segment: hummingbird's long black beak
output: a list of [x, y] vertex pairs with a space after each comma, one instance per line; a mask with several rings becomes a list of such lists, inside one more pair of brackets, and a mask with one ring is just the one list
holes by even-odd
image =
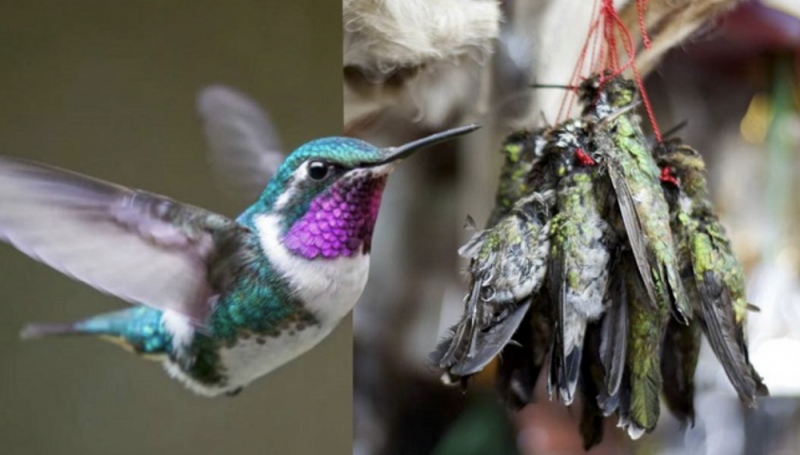
[[478, 124], [471, 124], [464, 126], [454, 128], [425, 137], [397, 147], [393, 147], [384, 149], [384, 155], [380, 161], [375, 163], [375, 165], [380, 165], [403, 159], [418, 151], [449, 140], [458, 136], [464, 135], [476, 130], [482, 126]]

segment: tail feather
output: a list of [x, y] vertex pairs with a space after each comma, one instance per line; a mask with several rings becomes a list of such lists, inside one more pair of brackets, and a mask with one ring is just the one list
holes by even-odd
[[578, 330], [580, 334], [580, 342], [568, 345], [564, 341], [564, 332], [559, 326], [554, 341], [554, 346], [551, 353], [551, 359], [548, 386], [551, 396], [554, 390], [557, 390], [561, 401], [566, 405], [570, 405], [574, 399], [580, 374], [582, 354], [582, 345], [586, 327], [586, 320], [574, 321], [574, 328]]
[[171, 335], [162, 324], [162, 312], [148, 307], [140, 306], [101, 314], [74, 323], [30, 324], [23, 329], [20, 334], [22, 339], [33, 339], [52, 336], [73, 336], [80, 335], [101, 337], [120, 345], [125, 348], [141, 354], [156, 355], [165, 353], [170, 349]]
[[624, 428], [632, 439], [637, 439], [645, 433], [654, 430], [660, 414], [659, 392], [661, 385], [661, 377], [658, 362], [650, 362], [645, 375], [639, 376], [631, 372], [629, 379], [629, 387], [623, 392], [620, 405], [621, 413], [620, 426]]

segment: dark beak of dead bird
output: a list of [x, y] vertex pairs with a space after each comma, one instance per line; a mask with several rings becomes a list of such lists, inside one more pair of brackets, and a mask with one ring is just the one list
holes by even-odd
[[479, 232], [459, 251], [469, 262], [469, 283], [463, 315], [431, 356], [446, 382], [465, 384], [497, 356], [497, 388], [503, 400], [516, 409], [532, 402], [536, 381], [545, 366], [548, 394], [570, 406], [578, 393], [583, 404], [580, 428], [587, 449], [602, 440], [603, 418], [616, 414], [619, 426], [635, 439], [657, 427], [661, 395], [669, 409], [683, 424], [694, 423], [693, 383], [702, 333], [706, 338], [742, 402], [751, 408], [768, 391], [748, 359], [745, 331], [747, 312], [755, 308], [746, 301], [744, 274], [710, 200], [702, 156], [676, 138], [653, 144], [646, 140], [634, 109], [640, 101], [636, 83], [625, 78], [596, 75], [585, 80], [577, 90], [583, 107], [582, 116], [551, 127], [514, 133], [507, 138], [502, 148], [505, 158], [493, 212], [484, 230]]

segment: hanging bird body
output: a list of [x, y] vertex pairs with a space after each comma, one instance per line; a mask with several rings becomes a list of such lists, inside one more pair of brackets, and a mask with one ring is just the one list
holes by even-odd
[[672, 222], [679, 245], [679, 252], [688, 289], [698, 297], [696, 312], [711, 346], [743, 403], [754, 407], [756, 396], [768, 393], [759, 376], [749, 361], [746, 343], [745, 328], [747, 313], [751, 307], [746, 300], [744, 273], [734, 253], [725, 231], [714, 211], [707, 186], [704, 161], [696, 151], [677, 140], [671, 140], [658, 145], [654, 152], [659, 165], [663, 166], [662, 179], [672, 211]]
[[605, 219], [605, 199], [595, 187], [597, 169], [595, 161], [589, 155], [587, 131], [582, 121], [568, 122], [561, 128], [554, 131], [545, 151], [553, 168], [551, 172], [559, 176], [557, 187], [556, 212], [551, 228], [552, 233], [549, 272], [549, 285], [550, 299], [557, 313], [556, 335], [551, 366], [550, 385], [557, 389], [562, 400], [569, 405], [573, 399], [581, 367], [581, 358], [587, 324], [601, 316], [604, 309], [604, 296], [608, 285], [611, 244], [611, 229]]
[[534, 192], [517, 201], [509, 214], [504, 217], [493, 227], [477, 233], [458, 253], [470, 260], [469, 272], [470, 280], [469, 291], [465, 298], [465, 313], [432, 355], [433, 362], [443, 369], [449, 380], [469, 376], [481, 370], [508, 342], [525, 316], [534, 293], [538, 292], [544, 280], [547, 258], [550, 246], [549, 235], [550, 220], [554, 194]]
[[[509, 343], [500, 350], [497, 371], [497, 388], [511, 407], [519, 408], [531, 402], [536, 382], [550, 347], [553, 320], [550, 303], [545, 291], [541, 289], [532, 295], [530, 306], [520, 322]], [[523, 130], [512, 134], [505, 140], [502, 151], [504, 158], [495, 199], [495, 205], [485, 228], [490, 228], [508, 214], [520, 199], [531, 192], [533, 174], [541, 175], [543, 149], [550, 129], [545, 127], [532, 131]], [[514, 330], [509, 326], [506, 330]]]
[[677, 316], [685, 321], [691, 318], [691, 309], [680, 277], [674, 243], [669, 223], [669, 209], [660, 186], [659, 171], [639, 125], [639, 117], [629, 112], [637, 101], [636, 87], [632, 81], [618, 77], [605, 81], [602, 85], [599, 75], [587, 80], [581, 87], [581, 98], [585, 104], [584, 114], [597, 119], [593, 136], [599, 154], [603, 155], [614, 190], [628, 240], [650, 301], [654, 307], [665, 305], [674, 309]]
[[766, 389], [749, 361], [745, 341], [744, 325], [750, 305], [746, 302], [743, 273], [709, 199], [702, 160], [692, 149], [670, 140], [654, 146], [644, 139], [639, 117], [631, 112], [640, 100], [635, 82], [607, 74], [590, 77], [577, 91], [584, 108], [580, 119], [570, 119], [538, 133], [511, 134], [505, 144], [506, 159], [489, 228], [475, 236], [460, 252], [470, 259], [471, 280], [463, 318], [434, 355], [447, 378], [463, 378], [480, 370], [500, 352], [496, 386], [508, 403], [516, 407], [532, 402], [534, 384], [549, 349], [548, 391], [569, 406], [578, 392], [585, 402], [579, 426], [587, 449], [601, 441], [604, 418], [616, 413], [619, 425], [633, 440], [657, 428], [662, 392], [669, 410], [683, 423], [694, 423], [694, 377], [703, 332], [743, 402], [751, 406]]
[[[420, 148], [475, 129], [474, 125], [439, 134], [396, 148], [381, 149], [351, 138], [323, 138], [301, 146], [282, 163], [257, 201], [235, 220], [164, 197], [20, 159], [0, 157], [0, 238], [32, 257], [76, 279], [139, 306], [70, 324], [32, 325], [24, 330], [23, 337], [54, 335], [93, 335], [114, 339], [133, 351], [161, 360], [168, 371], [194, 391], [207, 396], [236, 393], [247, 384], [312, 348], [329, 334], [354, 305], [366, 284], [372, 235], [385, 182], [398, 161]], [[254, 125], [245, 121], [242, 130], [228, 138], [241, 146], [243, 137], [252, 139]], [[228, 118], [221, 120], [223, 133], [232, 134]], [[213, 96], [231, 97], [232, 93], [216, 91]], [[258, 153], [261, 148], [250, 143], [251, 152]]]

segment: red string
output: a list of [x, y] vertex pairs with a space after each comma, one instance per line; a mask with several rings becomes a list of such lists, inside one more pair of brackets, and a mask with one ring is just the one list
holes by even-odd
[[[595, 17], [591, 23], [583, 46], [576, 65], [570, 80], [570, 86], [577, 86], [582, 72], [587, 54], [591, 44], [590, 71], [600, 74], [599, 89], [609, 80], [620, 75], [630, 67], [633, 74], [656, 138], [660, 142], [662, 137], [657, 125], [651, 104], [645, 90], [641, 76], [635, 64], [636, 52], [634, 46], [633, 36], [627, 28], [613, 5], [613, 0], [603, 0], [598, 10], [598, 0], [594, 0], [592, 11]], [[646, 30], [645, 15], [648, 0], [636, 0], [636, 6], [639, 26], [644, 48], [649, 50], [651, 42]], [[577, 93], [571, 89], [562, 100], [557, 120], [563, 120], [562, 115], [569, 115]], [[621, 65], [618, 45], [619, 39], [627, 56], [625, 63]], [[601, 36], [597, 36], [600, 29]]]
[[[587, 35], [580, 53], [578, 59], [577, 63], [570, 78], [569, 83], [570, 87], [576, 87], [578, 84], [587, 53], [589, 44], [592, 42], [592, 38], [599, 24], [598, 19], [595, 19], [589, 28]], [[574, 103], [576, 94], [574, 89], [570, 89], [562, 100], [558, 113], [556, 121], [559, 122], [568, 117]], [[597, 0], [596, 0], [593, 9], [596, 9]]]
[[636, 6], [640, 31], [642, 38], [643, 45], [646, 50], [649, 50], [651, 45], [650, 39], [646, 30], [646, 26], [644, 17], [647, 5], [646, 6], [647, 0], [636, 0]]

